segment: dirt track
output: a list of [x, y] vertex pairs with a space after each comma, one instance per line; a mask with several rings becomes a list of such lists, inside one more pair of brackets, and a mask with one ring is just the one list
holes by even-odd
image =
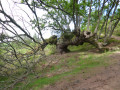
[[96, 68], [92, 70], [89, 70], [86, 74], [86, 71], [82, 71], [84, 72], [81, 74], [76, 75], [71, 77], [67, 77], [70, 79], [65, 80], [65, 79], [58, 82], [53, 85], [46, 86], [43, 90], [120, 90], [120, 52], [116, 52], [118, 53], [115, 53], [109, 56], [110, 62], [111, 63], [113, 63], [110, 66], [106, 67], [102, 67]]

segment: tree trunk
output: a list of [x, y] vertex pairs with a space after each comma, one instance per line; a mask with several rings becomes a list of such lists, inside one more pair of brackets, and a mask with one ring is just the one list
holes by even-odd
[[68, 45], [62, 44], [58, 44], [57, 47], [57, 53], [64, 54], [62, 53], [66, 53], [70, 51], [68, 48]]
[[[92, 34], [92, 32], [88, 31], [85, 31], [81, 32], [79, 36], [77, 35], [73, 35], [73, 32], [69, 33], [68, 35], [68, 32], [66, 37], [66, 34], [62, 34], [64, 35], [60, 37], [59, 40], [58, 40], [56, 36], [51, 36], [51, 38], [47, 39], [47, 44], [55, 44], [56, 46], [57, 53], [64, 54], [62, 53], [66, 53], [70, 51], [68, 48], [69, 45], [74, 45], [79, 46], [77, 45], [82, 45], [86, 42], [91, 44], [97, 48], [100, 52], [102, 52], [106, 50], [108, 50], [108, 48], [104, 48], [102, 44], [103, 43], [98, 42], [96, 39], [96, 34]], [[72, 34], [72, 38], [71, 36]]]
[[96, 47], [99, 51], [103, 52], [104, 50], [108, 50], [107, 49], [102, 47], [102, 44], [98, 42], [95, 38], [95, 33], [94, 36], [91, 32], [87, 31], [85, 31], [81, 33], [79, 37], [75, 37], [75, 38], [71, 40], [67, 40], [58, 44], [57, 45], [57, 53], [61, 53], [62, 54], [70, 51], [69, 50], [67, 47], [70, 45], [74, 45], [78, 46], [79, 45], [84, 45], [82, 44], [86, 42], [91, 44]]

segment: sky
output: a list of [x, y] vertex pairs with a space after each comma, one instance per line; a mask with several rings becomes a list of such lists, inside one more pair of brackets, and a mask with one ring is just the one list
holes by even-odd
[[[26, 22], [29, 22], [30, 22], [28, 16], [23, 12], [25, 11], [29, 14], [30, 18], [33, 18], [34, 16], [29, 8], [25, 5], [18, 3], [22, 0], [1, 0], [2, 5], [5, 11], [6, 13], [7, 11], [7, 14], [14, 18], [17, 22], [18, 24], [24, 27], [24, 24], [29, 31], [32, 36], [35, 34], [35, 31], [31, 29], [31, 26], [30, 25], [26, 23]], [[49, 38], [52, 34], [50, 30], [45, 31], [41, 32], [43, 33], [43, 37], [45, 38]], [[39, 17], [43, 17], [43, 14], [47, 13], [46, 12], [42, 10], [38, 9], [40, 10], [37, 9], [38, 15]], [[17, 28], [15, 28], [16, 30], [19, 34], [23, 34], [24, 33]], [[13, 35], [9, 32], [7, 32], [8, 35]], [[3, 17], [0, 13], [0, 18], [4, 18]], [[0, 34], [2, 32], [1, 28], [0, 30]], [[21, 22], [24, 21], [22, 20], [27, 21], [25, 22], [23, 22], [25, 23]]]

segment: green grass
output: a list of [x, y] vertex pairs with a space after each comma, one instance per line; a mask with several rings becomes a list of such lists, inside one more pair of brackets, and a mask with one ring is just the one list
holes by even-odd
[[[79, 73], [83, 70], [87, 68], [87, 69], [92, 68], [105, 66], [110, 65], [106, 62], [108, 61], [107, 56], [112, 53], [110, 52], [111, 53], [108, 52], [100, 55], [93, 55], [93, 54], [85, 56], [83, 55], [78, 58], [80, 59], [76, 61], [76, 58], [74, 57], [66, 59], [67, 60], [66, 65], [69, 67], [76, 66], [73, 68], [69, 70], [71, 71], [64, 72], [60, 74], [55, 75], [51, 77], [48, 77], [46, 76], [42, 78], [35, 79], [33, 80], [32, 78], [32, 81], [26, 85], [23, 86], [23, 90], [28, 90], [32, 89], [33, 90], [37, 90], [43, 87], [44, 85], [53, 84], [57, 81], [65, 77], [65, 76], [78, 74]], [[62, 67], [62, 63], [59, 65], [58, 65], [51, 67], [51, 68], [49, 72], [51, 72], [57, 69], [63, 68]]]
[[[95, 46], [88, 44], [90, 43], [84, 43], [83, 45], [75, 46], [68, 46], [68, 49], [73, 52], [76, 51], [85, 51], [89, 50], [96, 47], [93, 47]], [[55, 54], [56, 52], [56, 46], [54, 45], [47, 45], [47, 47], [45, 49], [45, 54], [48, 55]]]
[[75, 46], [69, 46], [68, 49], [73, 52], [74, 51], [87, 51], [95, 47], [93, 46], [88, 43], [84, 43], [83, 45]]
[[33, 82], [28, 84], [28, 85], [23, 88], [23, 90], [29, 90], [31, 88], [33, 90], [38, 90], [38, 89], [43, 87], [43, 86], [48, 84], [52, 84], [56, 81], [65, 76], [66, 76], [65, 72], [64, 74], [57, 75], [49, 78], [50, 77], [46, 77], [38, 79]]
[[74, 57], [70, 57], [72, 58], [68, 58], [67, 61], [68, 61], [67, 64], [68, 66], [72, 66], [75, 62], [76, 64], [76, 61]]
[[120, 43], [120, 40], [117, 40], [113, 38], [110, 38], [112, 39], [107, 42], [110, 43]]
[[[94, 55], [95, 54], [89, 54], [89, 55], [85, 52], [82, 51], [87, 51], [95, 47], [93, 47], [93, 46], [87, 43], [83, 44], [85, 45], [75, 46], [69, 46], [70, 51], [81, 51], [83, 52], [78, 52], [80, 56], [78, 56], [76, 55], [71, 56], [67, 58], [62, 59], [59, 64], [56, 64], [50, 67], [46, 68], [43, 72], [39, 72], [40, 76], [41, 74], [41, 73], [46, 75], [45, 76], [41, 78], [33, 79], [35, 76], [33, 75], [28, 75], [28, 79], [26, 79], [26, 81], [24, 82], [21, 82], [16, 85], [13, 90], [17, 90], [21, 88], [18, 87], [24, 87], [20, 90], [28, 90], [32, 89], [33, 90], [37, 90], [43, 87], [44, 87], [44, 85], [54, 84], [57, 81], [62, 79], [63, 78], [64, 78], [69, 75], [72, 75], [80, 73], [81, 71], [87, 68], [91, 68], [89, 69], [97, 67], [106, 66], [108, 65], [107, 60], [109, 59], [106, 59], [109, 54], [111, 54], [111, 52], [107, 52], [102, 54], [98, 54]], [[45, 50], [46, 50], [47, 55], [49, 55], [55, 53], [56, 48], [53, 44], [53, 47], [52, 45], [48, 45]], [[60, 69], [64, 70], [66, 66], [69, 67], [67, 71], [62, 72], [58, 74], [56, 74], [50, 77], [49, 78], [46, 74], [49, 74], [54, 72], [54, 73], [60, 70]], [[6, 79], [7, 78], [1, 77], [0, 76], [0, 80], [5, 81]], [[21, 50], [22, 53], [25, 53], [26, 51], [26, 49]], [[25, 82], [28, 81], [30, 81], [30, 82], [26, 84]], [[34, 57], [30, 57], [30, 60], [34, 59], [32, 58]], [[22, 69], [21, 72], [23, 72]], [[77, 60], [76, 57], [76, 56], [77, 56]], [[42, 62], [45, 63], [47, 62]], [[18, 74], [20, 74], [19, 72]]]

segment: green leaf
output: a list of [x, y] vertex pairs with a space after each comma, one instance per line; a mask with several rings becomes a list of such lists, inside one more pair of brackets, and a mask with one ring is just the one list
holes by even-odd
[[21, 1], [21, 3], [24, 3], [26, 1], [22, 0]]

